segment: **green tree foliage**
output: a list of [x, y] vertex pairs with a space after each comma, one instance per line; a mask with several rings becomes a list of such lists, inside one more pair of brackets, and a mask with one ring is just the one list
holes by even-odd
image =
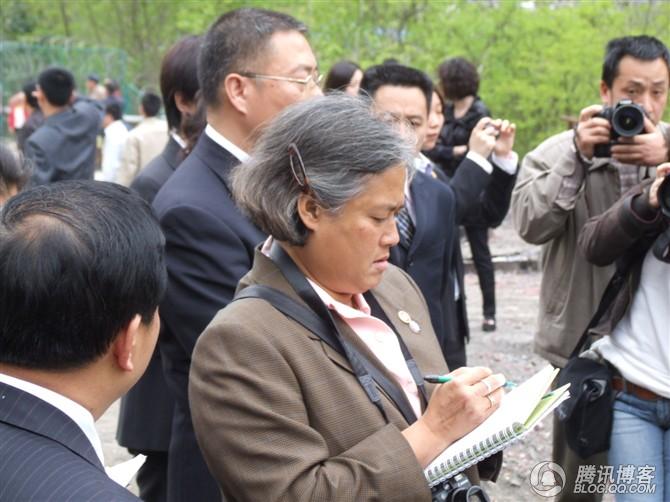
[[189, 0], [183, 1], [137, 0], [5, 0], [0, 3], [2, 38], [27, 41], [66, 39], [90, 46], [121, 48], [129, 54], [126, 76], [137, 86], [156, 85], [161, 56], [170, 45], [183, 35], [203, 32], [220, 13], [241, 6], [267, 7], [289, 13], [310, 25], [312, 42], [323, 70], [341, 58], [353, 59], [365, 67], [391, 57], [421, 69], [435, 77], [437, 65], [447, 57], [465, 56], [478, 65], [482, 78], [480, 95], [496, 115], [510, 118], [518, 124], [518, 148], [523, 154], [551, 134], [567, 127], [565, 116], [576, 116], [582, 107], [599, 101], [598, 88], [603, 51], [607, 40], [618, 36], [643, 33], [656, 36], [670, 44], [670, 2], [659, 0], [597, 0], [589, 1], [567, 0], [524, 2], [514, 0], [448, 1], [426, 0], [279, 0], [271, 1]]

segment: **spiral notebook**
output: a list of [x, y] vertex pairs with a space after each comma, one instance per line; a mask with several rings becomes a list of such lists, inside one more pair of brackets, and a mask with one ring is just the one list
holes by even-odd
[[547, 393], [559, 370], [549, 365], [505, 395], [499, 408], [486, 420], [471, 432], [448, 447], [423, 471], [431, 487], [455, 475], [482, 460], [505, 448], [528, 432], [562, 402], [569, 397], [568, 384], [551, 392]]

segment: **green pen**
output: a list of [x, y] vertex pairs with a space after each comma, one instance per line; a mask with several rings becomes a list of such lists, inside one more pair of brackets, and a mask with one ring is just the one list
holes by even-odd
[[[424, 380], [429, 383], [437, 384], [441, 384], [450, 382], [454, 378], [446, 375], [425, 375]], [[511, 381], [507, 381], [501, 386], [504, 388], [513, 388], [517, 386], [517, 384]]]

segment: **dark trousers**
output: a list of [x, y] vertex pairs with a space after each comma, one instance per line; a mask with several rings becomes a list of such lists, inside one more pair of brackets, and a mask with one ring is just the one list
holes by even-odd
[[208, 469], [197, 442], [189, 410], [184, 412], [178, 401], [175, 406], [168, 460], [168, 502], [222, 502], [223, 498], [217, 483]]
[[168, 452], [163, 452], [146, 451], [128, 450], [135, 455], [142, 453], [148, 457], [138, 472], [136, 479], [139, 489], [139, 497], [144, 502], [165, 502], [167, 499], [167, 478]]
[[494, 268], [488, 242], [488, 227], [484, 226], [465, 226], [465, 231], [472, 253], [473, 260], [477, 273], [483, 301], [483, 316], [489, 318], [494, 318], [496, 313], [495, 302], [495, 283]]
[[[553, 444], [552, 461], [562, 467], [565, 473], [566, 477], [565, 485], [559, 495], [555, 498], [555, 502], [598, 502], [602, 500], [602, 494], [575, 494], [574, 489], [580, 465], [594, 465], [597, 472], [601, 465], [607, 465], [607, 452], [599, 453], [585, 459], [583, 459], [567, 446], [564, 427], [554, 413], [553, 426]], [[556, 387], [555, 383], [552, 388]]]

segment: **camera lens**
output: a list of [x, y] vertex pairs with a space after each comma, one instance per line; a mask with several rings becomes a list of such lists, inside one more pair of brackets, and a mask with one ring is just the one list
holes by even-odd
[[614, 130], [619, 136], [629, 137], [634, 136], [640, 133], [644, 130], [644, 113], [640, 107], [634, 104], [628, 104], [619, 106], [614, 110], [611, 123]]

